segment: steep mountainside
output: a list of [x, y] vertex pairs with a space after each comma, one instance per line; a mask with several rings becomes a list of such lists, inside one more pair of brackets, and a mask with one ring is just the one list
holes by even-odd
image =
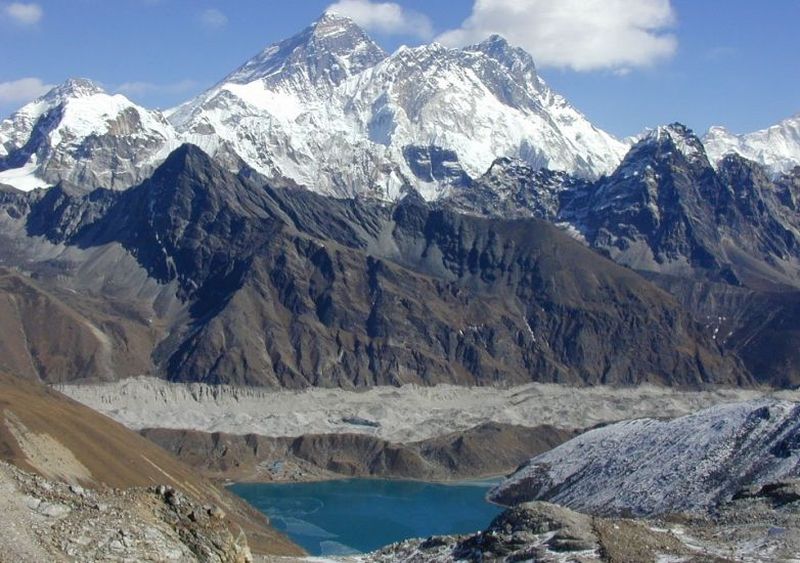
[[784, 120], [768, 128], [754, 132], [741, 135], [732, 134], [723, 127], [711, 127], [702, 140], [711, 159], [715, 163], [730, 154], [737, 154], [743, 157], [760, 163], [774, 173], [787, 172], [800, 165], [800, 113]]
[[668, 421], [644, 419], [626, 421], [587, 432], [552, 450], [535, 458], [490, 492], [490, 499], [509, 505], [534, 500], [545, 500], [598, 515], [654, 515], [685, 511], [704, 511], [728, 500], [742, 488], [800, 476], [800, 404], [792, 402], [766, 399], [757, 401], [712, 407], [694, 414]]
[[795, 352], [797, 339], [796, 312], [800, 283], [800, 222], [797, 211], [800, 169], [771, 178], [763, 166], [734, 154], [724, 157], [713, 169], [698, 138], [682, 125], [674, 124], [648, 132], [632, 148], [616, 172], [591, 184], [566, 174], [534, 169], [517, 161], [499, 158], [483, 177], [463, 184], [442, 201], [463, 212], [484, 216], [532, 216], [547, 219], [619, 263], [644, 273], [648, 278], [674, 295], [724, 348], [740, 355], [756, 377], [794, 385], [800, 382], [800, 363]]
[[260, 553], [298, 554], [298, 549], [282, 536], [270, 529], [262, 515], [231, 494], [198, 476], [196, 472], [136, 433], [40, 384], [0, 374], [0, 458], [21, 468], [52, 480], [93, 489], [168, 486], [191, 498], [194, 504], [221, 506], [226, 514], [225, 523], [237, 538], [240, 527], [246, 532], [251, 548]]
[[161, 113], [137, 106], [121, 95], [110, 95], [97, 85], [85, 79], [71, 79], [44, 96], [26, 105], [0, 124], [0, 183], [26, 190], [54, 185], [62, 179], [88, 188], [101, 187], [116, 189], [126, 188], [146, 178], [153, 170], [178, 144], [173, 128]]
[[[413, 193], [394, 206], [326, 198], [304, 190], [274, 189], [257, 184], [257, 178], [229, 174], [196, 147], [185, 146], [174, 152], [147, 182], [121, 193], [101, 189], [84, 195], [62, 186], [41, 194], [9, 194], [4, 205], [12, 261], [37, 275], [37, 283], [71, 287], [81, 296], [114, 296], [116, 305], [142, 311], [136, 326], [145, 335], [134, 338], [124, 325], [115, 330], [116, 337], [131, 342], [151, 336], [143, 327], [151, 327], [160, 337], [149, 358], [153, 373], [176, 380], [296, 387], [421, 383], [521, 383], [533, 380], [591, 384], [652, 382], [694, 386], [706, 383], [744, 383], [750, 380], [733, 359], [722, 356], [710, 336], [704, 335], [669, 296], [635, 274], [599, 256], [554, 227], [537, 220], [486, 220], [431, 207]], [[132, 281], [83, 277], [82, 271], [99, 269], [98, 253], [113, 261]], [[67, 377], [51, 373], [49, 381]], [[91, 323], [103, 333], [104, 323]]]

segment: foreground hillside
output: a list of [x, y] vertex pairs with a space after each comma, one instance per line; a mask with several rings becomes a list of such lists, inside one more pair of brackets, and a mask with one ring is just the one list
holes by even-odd
[[[43, 526], [66, 524], [76, 514], [85, 514], [86, 506], [96, 496], [96, 503], [113, 505], [137, 522], [137, 506], [148, 508], [141, 516], [143, 522], [161, 522], [157, 527], [167, 525], [160, 515], [171, 506], [166, 500], [166, 489], [159, 489], [164, 500], [159, 501], [155, 489], [164, 486], [186, 500], [187, 506], [217, 508], [217, 518], [212, 527], [229, 539], [230, 547], [222, 550], [233, 552], [242, 529], [253, 552], [293, 554], [298, 550], [286, 539], [270, 529], [263, 516], [224, 490], [199, 477], [192, 469], [176, 460], [163, 450], [119, 424], [41, 385], [0, 374], [0, 458], [27, 473], [21, 473], [8, 466], [3, 469], [4, 508], [15, 505], [20, 511], [20, 499], [32, 507], [30, 518], [37, 519], [44, 515]], [[187, 514], [172, 511], [178, 523], [173, 526], [192, 526]], [[38, 503], [24, 499], [27, 494], [56, 507], [46, 510]], [[34, 473], [55, 484], [50, 486], [28, 474]], [[55, 552], [64, 555], [64, 546], [54, 545]], [[129, 495], [135, 502], [121, 500], [118, 495]], [[86, 490], [86, 497], [74, 491]]]
[[532, 500], [546, 500], [599, 515], [658, 515], [673, 512], [706, 510], [729, 499], [744, 486], [757, 486], [787, 478], [800, 478], [800, 403], [763, 399], [714, 407], [668, 421], [645, 419], [631, 420], [593, 430], [533, 459], [490, 493], [491, 499], [507, 505]]
[[669, 421], [630, 420], [589, 431], [550, 451], [536, 457], [489, 493], [491, 498], [512, 506], [484, 530], [472, 535], [430, 538], [403, 542], [355, 560], [377, 562], [402, 560], [424, 562], [479, 561], [616, 562], [654, 563], [668, 561], [703, 562], [793, 562], [800, 551], [800, 432], [797, 422], [798, 403], [772, 399], [717, 406]]

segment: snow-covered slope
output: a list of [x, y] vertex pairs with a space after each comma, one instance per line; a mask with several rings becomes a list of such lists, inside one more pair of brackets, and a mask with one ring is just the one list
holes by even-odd
[[351, 20], [329, 12], [297, 36], [269, 47], [205, 93], [170, 112], [169, 119], [183, 136], [233, 167], [238, 158], [268, 176], [289, 178], [314, 190], [336, 195], [370, 194], [394, 200], [410, 182], [427, 198], [436, 198], [449, 189], [448, 181], [421, 174], [413, 155], [432, 147], [453, 151], [465, 172], [476, 178], [499, 156], [517, 157], [537, 167], [543, 166], [591, 177], [613, 170], [625, 151], [624, 145], [596, 127], [539, 79], [530, 56], [496, 36], [466, 49], [448, 49], [436, 43], [414, 48], [403, 47], [389, 57]]
[[25, 190], [52, 185], [63, 179], [89, 187], [126, 188], [147, 177], [157, 164], [179, 145], [174, 130], [161, 113], [142, 108], [121, 95], [110, 95], [91, 81], [83, 79], [71, 79], [38, 99], [26, 105], [0, 124], [0, 182]]
[[[182, 141], [196, 144], [233, 170], [245, 164], [271, 178], [290, 179], [315, 191], [339, 196], [370, 195], [394, 201], [411, 184], [428, 199], [438, 198], [467, 175], [474, 178], [483, 174], [497, 157], [515, 157], [536, 168], [546, 167], [592, 178], [611, 171], [623, 157], [626, 146], [596, 127], [539, 79], [531, 56], [497, 36], [465, 49], [449, 49], [437, 44], [401, 49], [389, 56], [350, 19], [329, 12], [297, 35], [268, 47], [206, 92], [163, 115], [137, 106], [121, 95], [109, 95], [87, 80], [72, 80], [25, 107], [0, 124], [0, 181], [26, 190], [66, 180], [84, 185], [124, 188], [142, 179]], [[425, 170], [433, 153], [450, 154], [448, 166], [456, 173], [440, 175]]]
[[743, 487], [800, 475], [800, 403], [763, 399], [754, 401], [712, 407], [694, 414], [668, 421], [648, 419], [630, 420], [590, 431], [534, 459], [490, 492], [490, 497], [505, 504], [515, 504], [531, 500], [546, 500], [574, 509], [602, 515], [653, 515], [679, 511], [703, 510], [725, 499]]
[[703, 140], [707, 152], [712, 162], [719, 162], [726, 154], [735, 153], [765, 165], [774, 173], [787, 172], [796, 166], [800, 166], [800, 113], [768, 128], [747, 134], [736, 135], [719, 126], [711, 127]]

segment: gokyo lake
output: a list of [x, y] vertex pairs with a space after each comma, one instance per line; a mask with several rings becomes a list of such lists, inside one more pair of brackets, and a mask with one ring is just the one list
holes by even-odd
[[485, 528], [502, 509], [485, 501], [486, 491], [497, 481], [479, 481], [450, 484], [364, 479], [345, 480], [305, 483], [259, 484], [235, 484], [230, 489], [266, 514], [275, 528], [283, 532], [312, 555], [342, 555], [372, 551], [388, 544], [410, 538], [473, 532]]

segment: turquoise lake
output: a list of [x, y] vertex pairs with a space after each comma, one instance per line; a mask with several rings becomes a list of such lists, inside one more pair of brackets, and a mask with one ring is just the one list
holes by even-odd
[[229, 489], [269, 516], [274, 527], [283, 532], [312, 555], [343, 555], [375, 550], [385, 545], [408, 538], [472, 532], [485, 528], [502, 509], [485, 501], [486, 490], [497, 481], [480, 481], [451, 484], [363, 479], [306, 483], [268, 484], [235, 484]]

